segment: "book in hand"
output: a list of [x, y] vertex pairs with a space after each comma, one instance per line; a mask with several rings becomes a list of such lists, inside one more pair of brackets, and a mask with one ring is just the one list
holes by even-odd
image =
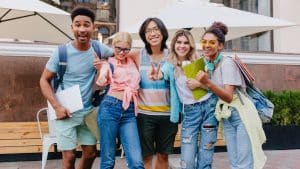
[[[182, 64], [183, 71], [187, 78], [195, 78], [197, 74], [200, 70], [204, 71], [205, 65], [204, 58], [202, 57], [193, 62], [188, 61], [184, 61]], [[197, 88], [193, 90], [192, 89], [192, 93], [195, 100], [198, 100], [203, 96], [207, 94], [207, 90], [201, 88]]]
[[[77, 111], [83, 109], [83, 104], [80, 90], [79, 85], [75, 85], [71, 87], [64, 90], [60, 91], [55, 94], [57, 99], [62, 106], [66, 108], [72, 113]], [[57, 119], [55, 111], [49, 101], [47, 101], [48, 105], [48, 110], [49, 116], [47, 117], [51, 120]]]

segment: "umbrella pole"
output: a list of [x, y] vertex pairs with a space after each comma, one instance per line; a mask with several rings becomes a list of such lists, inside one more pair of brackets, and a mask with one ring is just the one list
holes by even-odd
[[51, 25], [55, 28], [60, 32], [70, 39], [71, 40], [73, 40], [71, 37], [64, 32], [51, 22], [40, 14], [36, 12], [34, 13], [39, 16]]
[[2, 19], [2, 18], [6, 16], [11, 10], [11, 9], [7, 10], [0, 18], [0, 23]]
[[10, 9], [6, 11], [0, 18], [0, 23], [5, 22], [12, 20], [20, 19], [23, 18], [32, 16], [37, 15], [40, 17], [55, 28], [56, 29], [63, 34], [68, 38], [71, 40], [73, 40], [73, 39], [59, 28], [47, 19], [40, 14], [36, 12], [33, 13], [35, 14], [26, 15], [18, 17], [6, 19], [2, 20], [2, 18], [3, 18], [12, 10]]

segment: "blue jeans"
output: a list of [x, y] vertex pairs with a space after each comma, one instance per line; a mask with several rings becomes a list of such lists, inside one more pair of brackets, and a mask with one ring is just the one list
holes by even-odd
[[233, 169], [253, 169], [253, 158], [252, 154], [251, 143], [249, 137], [247, 133], [244, 125], [241, 120], [239, 115], [236, 109], [232, 108], [231, 109], [231, 115], [228, 119], [224, 119], [224, 133], [227, 146], [228, 155], [229, 155], [230, 168]]
[[128, 109], [124, 110], [122, 107], [122, 101], [113, 97], [106, 95], [101, 103], [100, 108], [98, 114], [98, 125], [100, 129], [100, 154], [101, 158], [100, 167], [102, 169], [113, 169], [115, 164], [116, 140], [118, 134], [120, 134], [120, 138], [126, 157], [129, 169], [144, 169], [141, 149], [137, 126], [136, 119], [134, 112], [134, 105], [135, 104], [131, 103]]
[[[181, 168], [186, 169], [211, 169], [212, 165], [214, 150], [214, 145], [217, 139], [217, 125], [218, 123], [214, 115], [217, 98], [214, 94], [211, 97], [204, 101], [189, 105], [184, 105], [184, 110], [182, 126], [181, 133]], [[198, 139], [200, 133], [200, 144]]]

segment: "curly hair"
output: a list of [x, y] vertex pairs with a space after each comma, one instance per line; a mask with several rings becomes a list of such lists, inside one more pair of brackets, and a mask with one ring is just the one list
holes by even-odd
[[79, 15], [81, 15], [89, 17], [93, 23], [95, 20], [95, 15], [93, 11], [88, 8], [84, 7], [76, 7], [73, 11], [72, 9], [71, 15], [71, 19], [73, 23], [74, 18]]
[[220, 22], [214, 22], [205, 32], [203, 36], [207, 33], [211, 33], [215, 35], [218, 39], [219, 42], [224, 44], [225, 42], [225, 36], [228, 32], [228, 28], [224, 23]]

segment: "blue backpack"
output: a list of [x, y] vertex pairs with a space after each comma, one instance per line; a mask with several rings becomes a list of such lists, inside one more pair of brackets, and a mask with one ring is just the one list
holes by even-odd
[[[58, 71], [51, 82], [52, 87], [55, 92], [55, 94], [60, 84], [62, 90], [64, 90], [63, 77], [66, 71], [67, 63], [67, 49], [66, 44], [63, 44], [58, 47], [59, 57], [59, 66]], [[109, 88], [109, 84], [108, 86], [101, 90], [95, 90], [92, 96], [92, 105], [96, 107], [97, 106], [99, 105], [106, 94]], [[101, 51], [98, 43], [96, 40], [92, 40], [92, 47], [95, 52], [100, 59], [101, 59]], [[111, 67], [112, 73], [114, 68], [112, 64], [110, 64], [110, 69]]]
[[[246, 92], [248, 96], [248, 98], [252, 101], [256, 108], [258, 112], [260, 118], [263, 123], [269, 123], [271, 120], [273, 115], [274, 109], [274, 104], [266, 97], [263, 94], [257, 87], [255, 87], [253, 83], [254, 79], [254, 78], [251, 77], [252, 75], [246, 65], [242, 63], [238, 56], [234, 56], [236, 57], [232, 58], [234, 62], [235, 62], [241, 73], [244, 78], [246, 85]], [[240, 96], [238, 91], [237, 93], [242, 104], [244, 104], [244, 103]]]

